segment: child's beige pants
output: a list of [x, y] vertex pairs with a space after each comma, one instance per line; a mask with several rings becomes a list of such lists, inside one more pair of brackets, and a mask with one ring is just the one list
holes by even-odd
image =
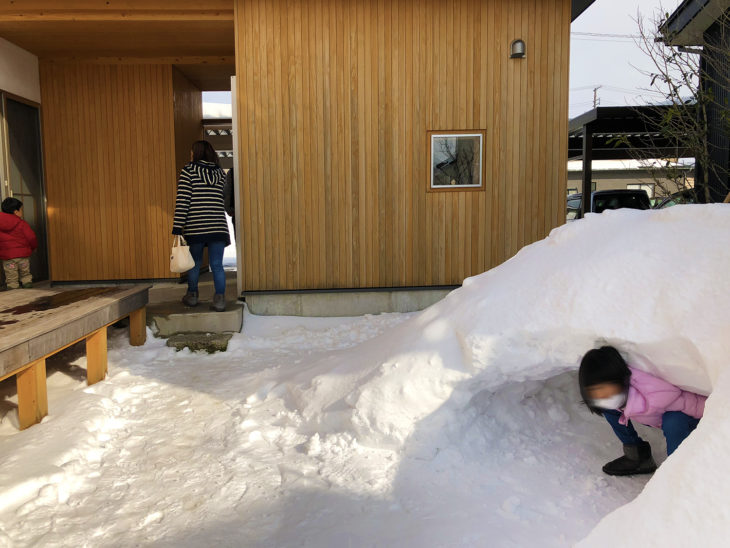
[[3, 267], [5, 275], [7, 287], [9, 289], [19, 289], [19, 282], [24, 285], [32, 282], [32, 277], [30, 271], [30, 260], [26, 257], [7, 260], [3, 260]]

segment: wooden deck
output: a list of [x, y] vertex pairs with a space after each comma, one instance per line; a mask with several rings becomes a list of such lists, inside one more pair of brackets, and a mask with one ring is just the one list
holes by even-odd
[[125, 317], [130, 317], [130, 341], [132, 345], [144, 345], [146, 334], [145, 325], [149, 286], [109, 287], [85, 289], [17, 290], [0, 293], [0, 381], [15, 375], [17, 380], [19, 421], [21, 430], [38, 422], [48, 413], [45, 371], [45, 359], [74, 344], [85, 340], [87, 353], [87, 381], [89, 386], [105, 378], [107, 370], [107, 327]]

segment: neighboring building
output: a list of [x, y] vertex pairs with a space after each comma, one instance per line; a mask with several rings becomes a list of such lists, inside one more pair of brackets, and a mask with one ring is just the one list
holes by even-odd
[[[187, 160], [190, 142], [203, 136], [201, 92], [230, 89], [230, 76], [237, 74], [234, 98], [235, 163], [239, 187], [240, 282], [243, 291], [451, 286], [500, 263], [565, 221], [570, 23], [594, 0], [456, 0], [452, 2], [413, 0], [292, 0], [125, 1], [122, 8], [100, 0], [36, 0], [0, 6], [0, 36], [26, 51], [13, 51], [40, 63], [40, 94], [22, 97], [42, 116], [45, 177], [33, 192], [46, 194], [51, 279], [56, 282], [170, 278], [168, 262], [176, 173]], [[24, 94], [0, 80], [2, 91]]]
[[670, 16], [661, 31], [669, 45], [688, 47], [703, 47], [701, 62], [702, 85], [705, 89], [712, 88], [713, 101], [708, 105], [707, 112], [710, 134], [708, 140], [711, 163], [717, 168], [710, 170], [708, 181], [703, 181], [703, 171], [698, 169], [696, 178], [698, 188], [707, 185], [712, 201], [722, 202], [730, 190], [730, 125], [728, 118], [730, 99], [730, 0], [684, 0]]
[[202, 122], [203, 126], [203, 138], [209, 141], [213, 146], [217, 152], [220, 159], [220, 165], [225, 169], [231, 169], [233, 166], [234, 154], [232, 121], [231, 118], [204, 118]]
[[[644, 189], [653, 201], [660, 200], [681, 189], [694, 187], [694, 168], [693, 164], [672, 163], [673, 174], [681, 178], [681, 183], [678, 187], [676, 180], [660, 177], [657, 172], [657, 168], [665, 165], [665, 162], [656, 161], [656, 167], [645, 162], [634, 160], [601, 160], [593, 162], [592, 173], [592, 191], [620, 189]], [[567, 195], [582, 192], [583, 166], [581, 161], [568, 161], [568, 182]]]

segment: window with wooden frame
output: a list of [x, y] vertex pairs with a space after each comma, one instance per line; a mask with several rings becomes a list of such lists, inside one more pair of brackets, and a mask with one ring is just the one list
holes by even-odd
[[429, 151], [429, 191], [484, 190], [484, 152], [486, 141], [486, 132], [482, 130], [464, 130], [460, 131], [428, 131]]

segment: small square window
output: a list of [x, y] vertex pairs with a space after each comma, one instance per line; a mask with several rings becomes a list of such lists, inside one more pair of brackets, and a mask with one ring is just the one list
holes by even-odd
[[430, 132], [430, 149], [429, 153], [430, 167], [430, 190], [479, 189], [483, 188], [483, 165], [484, 131], [465, 131], [463, 132]]

